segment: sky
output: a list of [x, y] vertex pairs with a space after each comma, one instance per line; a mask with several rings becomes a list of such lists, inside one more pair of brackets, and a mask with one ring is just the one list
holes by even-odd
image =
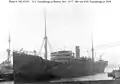
[[99, 59], [100, 55], [103, 55], [102, 58], [109, 61], [109, 63], [119, 64], [120, 62], [120, 37], [119, 39], [120, 33], [120, 27], [119, 23], [120, 21], [119, 0], [115, 0], [110, 3], [106, 3], [102, 4], [98, 3], [77, 3], [67, 4], [69, 3], [63, 4], [43, 4], [39, 3], [35, 4], [31, 3], [27, 4], [22, 4], [18, 3], [14, 4], [8, 2], [8, 0], [0, 1], [0, 53], [0, 62], [1, 62], [7, 58], [7, 54], [6, 50], [8, 47], [8, 40], [9, 32], [10, 30], [11, 42], [11, 50], [19, 50], [22, 48], [25, 50], [32, 51], [34, 50], [39, 51], [43, 41], [44, 36], [45, 20], [45, 14], [44, 10], [46, 9], [46, 24], [48, 40], [50, 45], [48, 49], [50, 53], [51, 52], [64, 49], [66, 50], [70, 50], [75, 51], [75, 46], [80, 46], [80, 55], [82, 56], [86, 56], [90, 55], [92, 43], [91, 32], [93, 37], [93, 42], [95, 49], [95, 56], [96, 60]]

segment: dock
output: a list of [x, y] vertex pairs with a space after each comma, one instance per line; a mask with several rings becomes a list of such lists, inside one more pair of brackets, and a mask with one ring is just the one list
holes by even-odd
[[6, 81], [4, 79], [0, 79], [0, 82]]
[[19, 83], [17, 82], [13, 84], [120, 84], [120, 80], [95, 80], [93, 81], [71, 81], [57, 82], [39, 82], [25, 83]]

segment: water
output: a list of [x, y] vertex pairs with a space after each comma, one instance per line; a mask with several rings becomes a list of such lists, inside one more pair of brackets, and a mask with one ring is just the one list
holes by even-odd
[[0, 82], [0, 84], [14, 84], [14, 82], [13, 81], [10, 81], [6, 82]]
[[[108, 76], [107, 72], [111, 72], [112, 70], [112, 68], [106, 68], [105, 71], [105, 73], [101, 73], [94, 75], [81, 77], [74, 78], [64, 79], [52, 81], [49, 82], [59, 82], [72, 81], [83, 81], [96, 80], [112, 80], [113, 78], [112, 77], [108, 77]], [[14, 84], [14, 82], [12, 81], [8, 82], [0, 82], [0, 84]]]
[[64, 79], [53, 81], [50, 82], [60, 82], [63, 81], [61, 82], [65, 81], [63, 82], [68, 81], [84, 81], [97, 80], [112, 80], [113, 78], [112, 77], [108, 77], [107, 73], [99, 73], [99, 74], [88, 76], [81, 77], [75, 78]]
[[[82, 81], [95, 80], [112, 80], [112, 78], [107, 76], [107, 73], [102, 73], [98, 74], [89, 76], [82, 77], [78, 78], [80, 77], [76, 78], [64, 79], [53, 81], [49, 81], [52, 82], [59, 82], [72, 81]], [[9, 82], [0, 82], [0, 84], [15, 84], [11, 81]]]
[[[112, 80], [112, 78], [110, 76], [109, 78], [106, 72], [104, 73], [102, 73], [94, 75], [81, 77], [76, 78], [64, 79], [53, 81], [49, 81], [52, 82], [59, 82], [72, 81], [82, 81], [95, 80]], [[8, 81], [10, 82], [0, 82], [0, 84], [14, 84], [14, 82], [12, 81]]]
[[108, 72], [111, 72], [112, 70], [112, 68], [106, 68], [105, 71], [105, 73], [101, 73], [94, 75], [81, 77], [74, 78], [64, 79], [53, 81], [50, 82], [55, 82], [68, 81], [84, 81], [97, 80], [112, 80], [113, 78], [112, 77], [108, 77]]

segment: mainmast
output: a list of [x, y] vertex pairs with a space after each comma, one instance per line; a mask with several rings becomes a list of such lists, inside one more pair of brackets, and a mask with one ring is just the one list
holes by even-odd
[[93, 39], [93, 35], [91, 31], [92, 44], [92, 59], [94, 63], [94, 50]]
[[45, 47], [45, 52], [44, 56], [47, 61], [47, 40], [46, 27], [46, 9], [45, 11], [45, 37], [44, 38], [45, 42], [44, 49]]

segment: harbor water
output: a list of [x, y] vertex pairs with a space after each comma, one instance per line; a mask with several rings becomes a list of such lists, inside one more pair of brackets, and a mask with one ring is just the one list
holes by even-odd
[[[51, 83], [58, 82], [65, 82], [68, 81], [66, 82], [75, 81], [85, 81], [98, 80], [112, 80], [112, 78], [108, 77], [107, 78], [107, 73], [99, 73], [101, 74], [91, 75], [93, 76], [88, 76], [77, 78], [64, 79], [52, 81], [50, 81]], [[8, 82], [10, 81], [6, 82], [8, 81], [4, 82], [0, 82], [0, 84], [14, 84], [14, 82], [12, 81]], [[40, 82], [39, 84], [41, 84]], [[29, 84], [29, 83], [28, 82], [28, 84]]]
[[0, 82], [0, 84], [14, 84], [14, 82], [12, 81], [8, 81], [4, 82]]
[[108, 77], [107, 73], [99, 73], [99, 74], [88, 76], [81, 77], [79, 78], [80, 77], [76, 78], [64, 79], [52, 81], [49, 82], [60, 82], [73, 81], [91, 81], [96, 80], [94, 81], [99, 80], [112, 80], [113, 78], [112, 77]]
[[[59, 82], [66, 82], [79, 81], [91, 81], [96, 80], [94, 81], [99, 80], [112, 80], [112, 78], [110, 77], [108, 77], [107, 72], [109, 72], [113, 70], [111, 69], [106, 68], [104, 73], [100, 73], [95, 75], [88, 76], [80, 77], [75, 78], [63, 79], [58, 80], [50, 81], [50, 83]], [[4, 82], [0, 82], [0, 84], [15, 84], [13, 83], [15, 82], [11, 81], [6, 82], [8, 81]], [[41, 84], [40, 82], [39, 84]], [[28, 84], [29, 84], [29, 83], [28, 82]]]
[[64, 81], [62, 82], [67, 81], [85, 81], [98, 80], [112, 80], [113, 78], [112, 77], [108, 77], [108, 74], [107, 73], [112, 71], [112, 68], [106, 68], [104, 73], [101, 73], [94, 75], [87, 76], [74, 78], [66, 79], [64, 79], [52, 81], [50, 82], [61, 82]]

